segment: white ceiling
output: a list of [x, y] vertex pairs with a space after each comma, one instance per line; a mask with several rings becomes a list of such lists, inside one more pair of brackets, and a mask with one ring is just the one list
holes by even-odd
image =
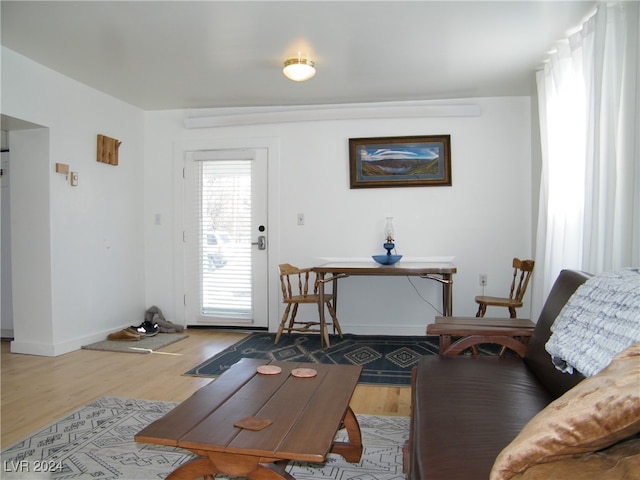
[[[1, 1], [1, 41], [4, 46], [83, 83], [146, 110], [209, 107], [277, 106], [415, 100], [532, 94], [535, 87], [534, 74], [555, 42], [579, 25], [595, 9], [594, 1], [407, 1], [287, 1], [184, 1], [42, 2]], [[282, 61], [300, 52], [307, 53], [316, 63], [317, 75], [306, 83], [295, 83], [282, 76]]]

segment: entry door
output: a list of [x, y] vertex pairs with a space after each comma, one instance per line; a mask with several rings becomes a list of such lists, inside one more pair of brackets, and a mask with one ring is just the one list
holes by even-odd
[[268, 275], [267, 174], [267, 149], [251, 149], [193, 151], [186, 153], [184, 218], [185, 270], [186, 279], [185, 312], [188, 325], [240, 326], [259, 328], [268, 327]]

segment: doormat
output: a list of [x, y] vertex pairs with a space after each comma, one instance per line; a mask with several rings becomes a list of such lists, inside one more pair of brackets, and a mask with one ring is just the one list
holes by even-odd
[[314, 363], [359, 365], [364, 367], [358, 384], [401, 386], [409, 386], [411, 382], [411, 371], [423, 355], [438, 354], [438, 336], [372, 336], [345, 334], [342, 339], [337, 336], [331, 336], [329, 348], [321, 348], [320, 335], [294, 334], [281, 336], [278, 345], [274, 345], [275, 333], [253, 333], [185, 373], [192, 376], [217, 377], [243, 357], [283, 361]]
[[152, 353], [161, 348], [188, 337], [186, 334], [160, 333], [152, 337], [146, 337], [136, 341], [124, 341], [106, 340], [87, 345], [81, 347], [82, 349], [131, 353], [145, 354]]
[[[2, 480], [32, 479], [103, 480], [164, 479], [177, 468], [194, 457], [190, 452], [179, 448], [134, 442], [134, 436], [147, 425], [163, 416], [175, 407], [176, 403], [109, 397], [102, 397], [1, 452]], [[336, 454], [329, 454], [325, 463], [291, 462], [285, 470], [297, 480], [319, 478], [326, 480], [362, 479], [373, 480], [402, 480], [402, 447], [409, 435], [409, 417], [356, 415], [361, 428], [363, 452], [360, 462], [351, 464]], [[336, 441], [346, 441], [346, 431], [341, 429], [336, 437]], [[216, 479], [227, 478], [216, 475]]]

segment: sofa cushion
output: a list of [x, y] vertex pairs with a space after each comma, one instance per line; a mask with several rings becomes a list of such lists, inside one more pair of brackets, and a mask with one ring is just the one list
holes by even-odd
[[521, 474], [517, 474], [513, 479], [518, 480], [580, 479], [617, 480], [634, 478], [640, 470], [640, 437], [632, 440], [625, 441], [603, 450], [574, 456], [570, 458], [548, 463], [534, 465]]
[[586, 379], [549, 405], [529, 422], [518, 435], [498, 456], [491, 471], [490, 480], [508, 480], [525, 471], [532, 465], [552, 462], [568, 458], [573, 455], [596, 451], [607, 447], [640, 431], [640, 342], [628, 348], [615, 357], [609, 366], [597, 375]]
[[493, 462], [498, 454], [518, 433], [529, 420], [554, 399], [529, 371], [520, 357], [464, 356], [424, 356], [417, 366], [412, 399], [411, 479], [427, 479], [436, 478], [462, 480], [475, 480], [488, 477]]

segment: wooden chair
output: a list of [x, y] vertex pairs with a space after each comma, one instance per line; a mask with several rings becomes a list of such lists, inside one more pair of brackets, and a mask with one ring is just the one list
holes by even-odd
[[[318, 278], [313, 272], [313, 268], [300, 268], [287, 264], [280, 264], [279, 268], [283, 302], [287, 304], [275, 338], [276, 345], [285, 329], [289, 334], [293, 331], [300, 332], [319, 332], [324, 338], [328, 338], [326, 329], [328, 325], [332, 325], [334, 334], [337, 332], [342, 339], [342, 332], [336, 315], [335, 304], [335, 292], [324, 294], [324, 302], [330, 314], [332, 322], [325, 323], [323, 332], [319, 319], [319, 309], [325, 306], [320, 304], [318, 292]], [[299, 304], [311, 304], [316, 306], [316, 315], [318, 320], [296, 320]], [[313, 288], [312, 292], [308, 293], [311, 286]]]
[[514, 269], [512, 281], [508, 297], [476, 296], [475, 300], [479, 305], [476, 317], [484, 317], [488, 306], [507, 307], [511, 318], [516, 318], [516, 308], [522, 307], [523, 303], [523, 299], [534, 267], [534, 260], [521, 260], [514, 257], [512, 265]]

